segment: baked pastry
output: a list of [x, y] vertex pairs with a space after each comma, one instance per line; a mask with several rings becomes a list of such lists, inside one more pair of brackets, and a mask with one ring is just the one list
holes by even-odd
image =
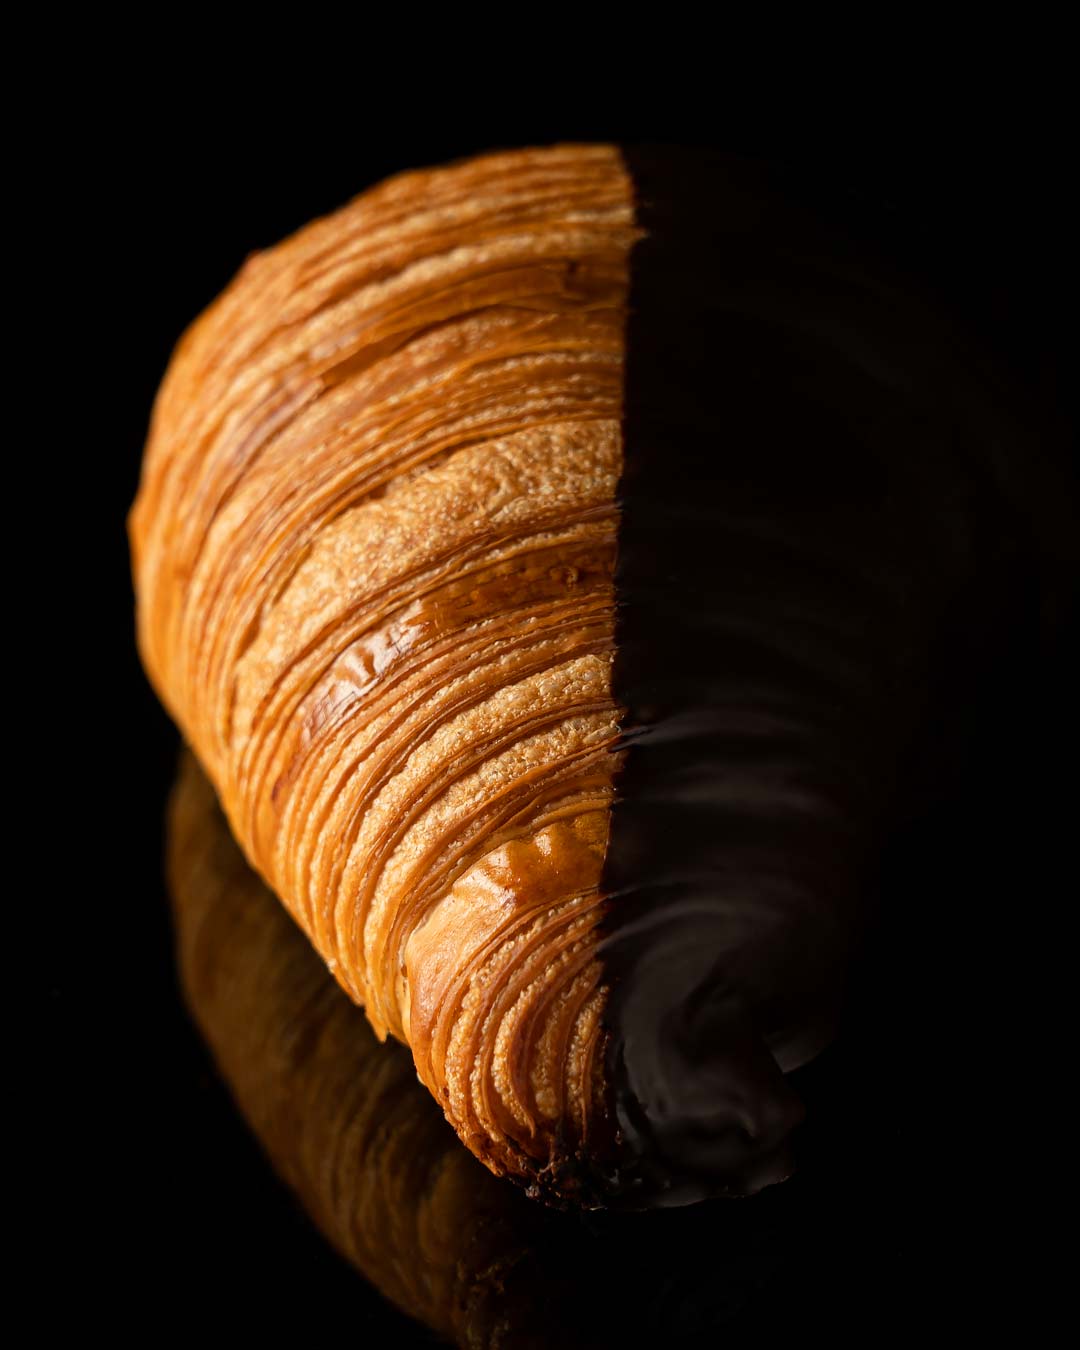
[[239, 844], [377, 1031], [401, 1040], [462, 1141], [489, 1166], [558, 1201], [668, 1203], [754, 1189], [787, 1175], [801, 1106], [786, 1077], [832, 1036], [875, 847], [901, 794], [934, 777], [912, 748], [932, 693], [944, 635], [973, 652], [997, 620], [967, 600], [1009, 554], [1009, 529], [975, 529], [999, 485], [963, 404], [954, 333], [879, 264], [758, 169], [688, 154], [631, 155], [607, 145], [508, 152], [393, 179], [250, 261], [180, 343], [158, 395], [131, 527], [140, 650], [149, 675], [208, 773]]
[[141, 653], [155, 685], [208, 770], [238, 840], [378, 1031], [408, 1042], [420, 1073], [475, 1153], [523, 1175], [554, 1158], [556, 1134], [577, 1148], [598, 1114], [600, 979], [592, 948], [619, 722], [610, 684], [622, 346], [629, 250], [635, 234], [626, 173], [616, 152], [602, 148], [516, 155], [394, 180], [245, 266], [235, 285], [185, 335], [160, 392], [132, 523]]

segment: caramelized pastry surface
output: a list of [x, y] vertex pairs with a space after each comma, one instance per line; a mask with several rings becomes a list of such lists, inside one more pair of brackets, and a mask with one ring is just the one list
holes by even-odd
[[493, 1168], [531, 1175], [586, 1144], [590, 1125], [606, 1114], [599, 1018], [605, 994], [593, 950], [619, 722], [611, 687], [622, 377], [629, 252], [635, 236], [629, 179], [617, 150], [602, 146], [504, 154], [392, 180], [245, 265], [235, 282], [182, 339], [159, 395], [131, 526], [142, 654], [153, 681], [210, 775], [238, 841], [379, 1033], [408, 1041], [420, 1073], [467, 1144]]

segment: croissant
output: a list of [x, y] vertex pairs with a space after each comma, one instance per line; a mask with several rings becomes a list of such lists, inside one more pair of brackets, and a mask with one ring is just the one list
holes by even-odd
[[985, 453], [953, 329], [874, 254], [760, 168], [702, 154], [571, 145], [496, 154], [392, 179], [249, 261], [179, 343], [157, 398], [130, 527], [140, 653], [151, 680], [207, 772], [240, 846], [380, 1036], [399, 1039], [464, 1144], [491, 1169], [556, 1202], [669, 1204], [755, 1189], [788, 1175], [802, 1106], [787, 1077], [835, 1035], [876, 849], [903, 794], [932, 789], [938, 773], [921, 737], [945, 643], [970, 653], [995, 622], [966, 597], [1007, 573], [1008, 530], [976, 528], [1003, 479]]

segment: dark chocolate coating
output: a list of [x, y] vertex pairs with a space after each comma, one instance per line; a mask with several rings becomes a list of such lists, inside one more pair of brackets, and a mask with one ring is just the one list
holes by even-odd
[[790, 1138], [804, 1111], [785, 1074], [813, 1058], [835, 1032], [849, 969], [870, 902], [867, 877], [889, 821], [945, 771], [950, 706], [973, 679], [1011, 607], [1023, 524], [1011, 476], [1016, 455], [964, 334], [868, 243], [820, 214], [789, 175], [716, 155], [628, 150], [645, 238], [633, 251], [619, 545], [616, 695], [626, 708], [627, 757], [618, 782], [604, 886], [612, 897], [604, 953], [615, 986], [608, 1014], [611, 1076], [625, 1165], [617, 1182], [634, 1203], [684, 1203], [708, 1194], [754, 1191], [791, 1171]]

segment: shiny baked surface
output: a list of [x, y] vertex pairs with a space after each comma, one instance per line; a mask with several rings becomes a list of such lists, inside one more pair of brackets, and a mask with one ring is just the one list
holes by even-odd
[[493, 156], [392, 180], [256, 257], [182, 339], [159, 394], [131, 525], [141, 653], [155, 685], [209, 774], [244, 853], [286, 905], [381, 1037], [389, 1033], [410, 1045], [418, 1071], [467, 1145], [493, 1169], [533, 1177], [607, 1128], [600, 1018], [606, 992], [594, 951], [619, 713], [611, 688], [623, 350], [629, 255], [635, 236], [630, 184], [618, 151], [607, 147], [566, 147]]

